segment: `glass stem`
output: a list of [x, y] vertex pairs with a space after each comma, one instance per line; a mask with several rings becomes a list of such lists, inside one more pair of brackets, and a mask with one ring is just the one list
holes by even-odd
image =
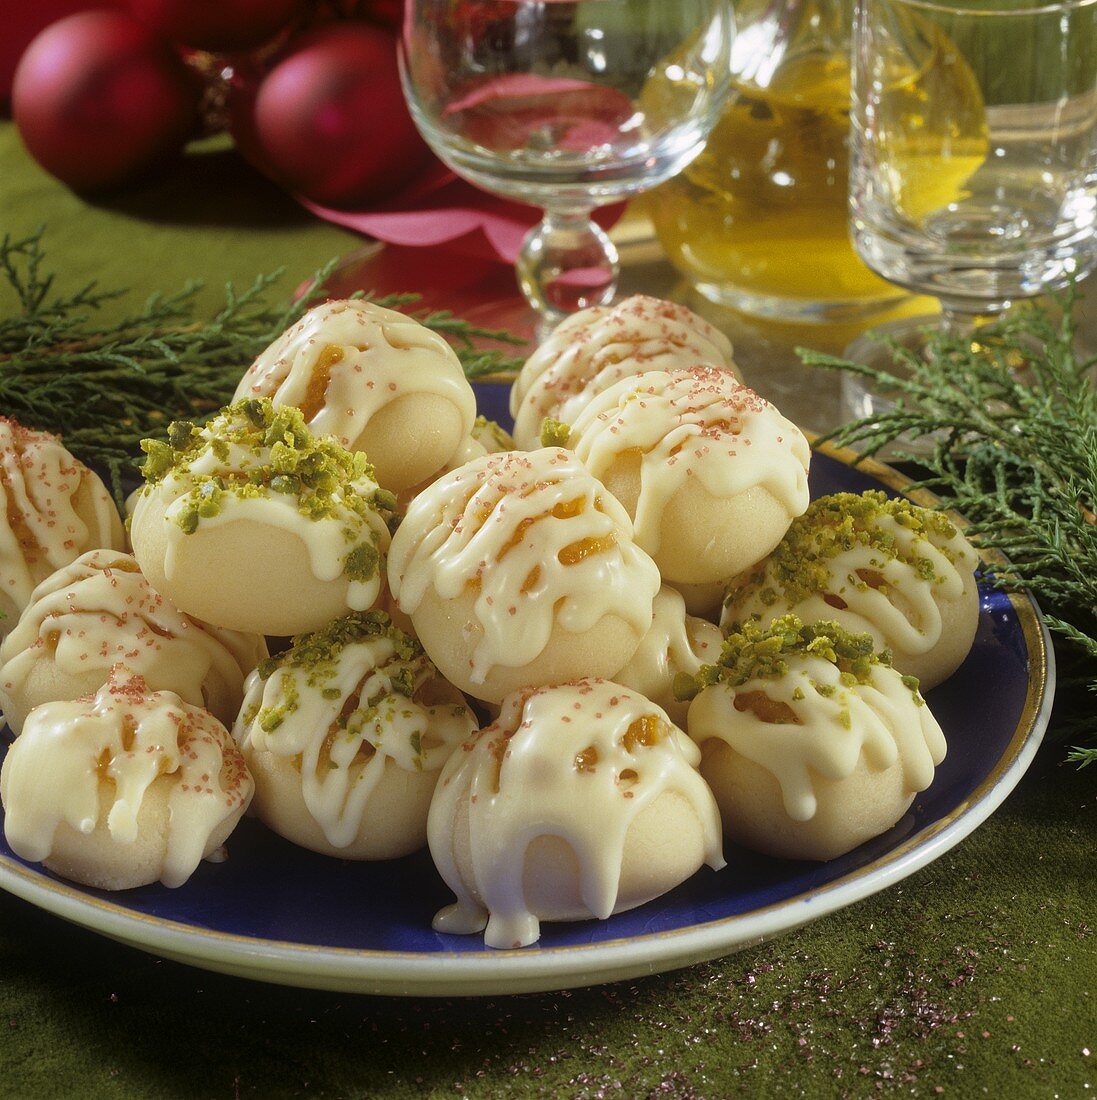
[[527, 299], [541, 317], [541, 336], [566, 316], [589, 306], [609, 303], [614, 297], [619, 269], [618, 252], [606, 233], [591, 219], [589, 209], [546, 210], [543, 219], [526, 237], [516, 264], [518, 281]]
[[982, 326], [996, 320], [1011, 307], [1010, 301], [987, 301], [975, 303], [941, 298], [940, 330], [949, 338], [958, 338], [970, 333]]

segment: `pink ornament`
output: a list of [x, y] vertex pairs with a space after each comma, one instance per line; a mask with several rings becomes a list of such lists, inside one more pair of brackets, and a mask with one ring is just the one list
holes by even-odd
[[28, 47], [15, 72], [12, 95], [13, 118], [29, 151], [44, 169], [75, 189], [88, 189], [116, 185], [165, 162], [179, 151], [196, 127], [200, 87], [171, 46], [128, 13], [97, 10], [75, 15], [48, 26]]
[[287, 188], [323, 205], [345, 208], [369, 204], [395, 192], [424, 166], [430, 156], [410, 117], [400, 89], [394, 35], [380, 28], [355, 21], [323, 26], [296, 39], [255, 90], [250, 120], [237, 118], [233, 133], [240, 132], [242, 150], [262, 169]]

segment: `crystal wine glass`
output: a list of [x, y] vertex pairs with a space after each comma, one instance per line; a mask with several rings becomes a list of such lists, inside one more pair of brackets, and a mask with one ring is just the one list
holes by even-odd
[[431, 148], [454, 171], [482, 189], [544, 209], [543, 221], [528, 234], [517, 263], [518, 282], [546, 329], [570, 312], [613, 300], [618, 270], [616, 248], [590, 216], [592, 210], [656, 185], [680, 170], [700, 151], [716, 119], [728, 87], [733, 20], [727, 0], [407, 0], [401, 47], [401, 73], [412, 116]]
[[[1015, 301], [1062, 287], [1097, 266], [1097, 0], [1061, 0], [1049, 3], [1008, 0], [857, 0], [854, 36], [850, 198], [852, 235], [859, 255], [881, 276], [906, 288], [939, 297], [945, 332], [962, 337], [983, 319], [1002, 314]], [[922, 346], [934, 319], [912, 319], [887, 326], [890, 335], [913, 349]], [[874, 362], [868, 341], [850, 348], [850, 357]], [[871, 415], [873, 403], [853, 401], [858, 413]]]

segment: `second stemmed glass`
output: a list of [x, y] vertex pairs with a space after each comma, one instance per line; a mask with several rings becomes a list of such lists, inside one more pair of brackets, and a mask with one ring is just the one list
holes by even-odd
[[401, 58], [405, 93], [415, 122], [436, 154], [455, 172], [485, 190], [543, 208], [545, 217], [526, 238], [516, 267], [520, 286], [547, 329], [570, 312], [613, 300], [618, 270], [617, 252], [603, 230], [590, 220], [591, 210], [652, 187], [678, 172], [699, 152], [716, 120], [729, 83], [729, 58], [733, 21], [727, 0], [407, 0]]

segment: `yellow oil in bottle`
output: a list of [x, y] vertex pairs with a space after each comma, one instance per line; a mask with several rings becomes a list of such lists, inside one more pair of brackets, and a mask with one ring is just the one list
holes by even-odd
[[[702, 153], [685, 171], [650, 194], [645, 205], [668, 257], [707, 297], [750, 312], [794, 320], [835, 320], [871, 314], [898, 301], [903, 292], [868, 269], [855, 253], [848, 234], [850, 75], [848, 55], [830, 50], [809, 50], [785, 57], [764, 88], [749, 82], [734, 83], [729, 102]], [[971, 172], [986, 149], [985, 130], [974, 144], [953, 135], [952, 153], [965, 152], [965, 160], [935, 155], [929, 164], [925, 153], [940, 146], [926, 130], [948, 113], [917, 114], [929, 81], [935, 97], [941, 97], [940, 51], [934, 50], [916, 70], [912, 65], [887, 83], [895, 90], [897, 114], [906, 118], [902, 132], [895, 132], [892, 180], [913, 207], [942, 203]], [[951, 91], [960, 96], [971, 91], [958, 85]]]

